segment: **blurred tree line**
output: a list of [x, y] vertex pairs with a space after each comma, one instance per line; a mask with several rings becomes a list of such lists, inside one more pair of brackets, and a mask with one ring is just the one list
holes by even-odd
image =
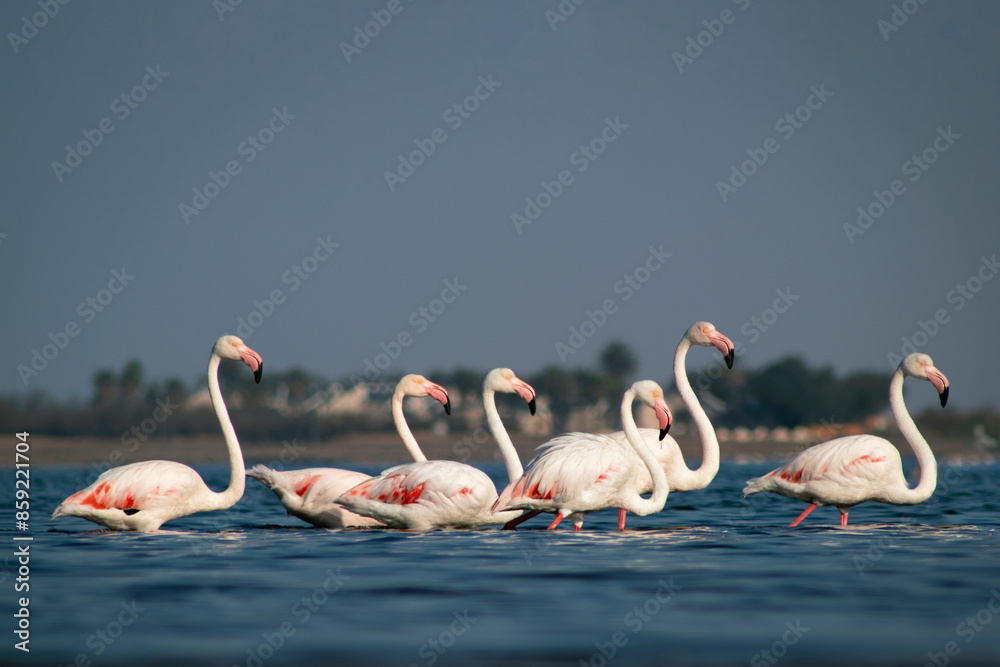
[[[709, 367], [689, 369], [689, 380], [716, 426], [803, 426], [829, 420], [844, 425], [887, 410], [889, 374], [863, 371], [838, 378], [829, 367], [811, 368], [798, 356], [789, 356], [757, 369], [725, 368], [720, 356]], [[204, 378], [189, 385], [179, 378], [149, 382], [141, 362], [131, 359], [118, 371], [106, 368], [94, 372], [91, 397], [86, 405], [60, 405], [38, 391], [25, 397], [0, 397], [0, 423], [4, 429], [63, 436], [137, 437], [141, 440], [151, 437], [218, 433], [219, 426], [209, 401]], [[392, 430], [388, 399], [400, 374], [382, 377], [368, 410], [323, 416], [311, 409], [333, 395], [330, 381], [298, 367], [282, 372], [269, 371], [259, 386], [240, 364], [221, 364], [219, 371], [220, 384], [237, 431], [247, 440], [324, 439], [348, 432]], [[595, 368], [549, 365], [533, 375], [522, 377], [546, 400], [556, 433], [564, 432], [572, 414], [582, 408], [605, 404], [610, 424], [619, 424], [618, 410], [623, 392], [636, 377], [639, 362], [627, 344], [615, 341], [600, 350]], [[940, 432], [965, 435], [976, 425], [990, 433], [1000, 433], [1000, 412], [984, 411], [963, 415], [950, 411], [936, 411], [918, 420]], [[480, 395], [485, 369], [458, 368], [448, 371], [431, 371], [426, 376], [460, 396]], [[510, 397], [500, 395], [498, 401], [505, 415], [519, 410]], [[410, 419], [416, 430], [441, 417], [432, 411], [424, 424], [416, 415]], [[655, 376], [670, 394], [677, 391], [672, 378]], [[463, 429], [461, 420], [448, 420], [451, 431]], [[688, 419], [687, 411], [676, 410], [679, 422]], [[350, 390], [352, 384], [344, 378], [339, 387]], [[508, 419], [509, 430], [516, 431], [516, 423]], [[664, 363], [666, 373], [673, 365]]]

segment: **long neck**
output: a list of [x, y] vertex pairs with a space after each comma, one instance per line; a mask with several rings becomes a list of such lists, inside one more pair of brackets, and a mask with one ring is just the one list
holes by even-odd
[[638, 515], [644, 516], [661, 510], [664, 506], [669, 490], [665, 473], [658, 461], [646, 445], [636, 425], [632, 411], [632, 404], [635, 398], [635, 392], [630, 389], [625, 395], [622, 403], [621, 414], [624, 432], [630, 445], [635, 449], [637, 454], [649, 470], [653, 484], [653, 492], [649, 499], [644, 498], [636, 492], [629, 502], [632, 507], [624, 508]]
[[218, 355], [212, 354], [208, 369], [208, 383], [211, 400], [220, 424], [227, 446], [231, 471], [230, 483], [227, 489], [220, 493], [213, 493], [214, 501], [217, 505], [212, 509], [226, 509], [235, 504], [243, 495], [245, 488], [245, 465], [240, 446], [221, 393], [218, 380], [218, 370], [221, 359]]
[[890, 386], [890, 405], [900, 431], [912, 448], [920, 467], [920, 478], [917, 486], [912, 489], [907, 488], [904, 483], [901, 488], [894, 491], [892, 495], [897, 502], [910, 504], [923, 502], [929, 498], [936, 487], [937, 475], [937, 464], [933, 453], [925, 439], [923, 438], [905, 406], [902, 389], [904, 376], [902, 369], [898, 369], [893, 377]]
[[685, 363], [686, 355], [691, 344], [685, 336], [678, 346], [675, 354], [674, 365], [675, 380], [683, 401], [696, 425], [702, 443], [703, 460], [699, 468], [693, 471], [684, 466], [686, 481], [685, 488], [692, 490], [704, 488], [713, 480], [718, 471], [720, 463], [720, 450], [714, 429], [691, 386], [687, 377]]
[[484, 388], [483, 399], [489, 429], [497, 443], [507, 469], [509, 480], [512, 484], [523, 475], [523, 468], [515, 448], [503, 424], [495, 404], [495, 391], [491, 388]]
[[403, 394], [397, 391], [393, 396], [391, 401], [392, 413], [396, 428], [408, 452], [415, 462], [421, 462], [427, 460], [406, 422], [402, 406]]

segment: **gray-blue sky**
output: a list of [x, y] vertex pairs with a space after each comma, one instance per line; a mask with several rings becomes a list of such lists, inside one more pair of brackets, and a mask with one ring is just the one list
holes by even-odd
[[[559, 2], [244, 2], [227, 13], [207, 1], [69, 3], [35, 32], [23, 24], [42, 10], [36, 1], [0, 5], [4, 107], [0, 272], [6, 292], [0, 393], [21, 394], [38, 388], [61, 398], [88, 395], [93, 371], [139, 358], [152, 378], [200, 376], [212, 343], [277, 289], [285, 299], [246, 340], [275, 370], [298, 365], [331, 378], [358, 371], [403, 332], [410, 337], [389, 371], [507, 365], [525, 376], [561, 359], [556, 347], [610, 298], [614, 313], [565, 363], [588, 366], [605, 343], [621, 338], [638, 352], [642, 375], [666, 380], [675, 344], [692, 321], [705, 318], [746, 347], [737, 363], [757, 366], [792, 352], [839, 370], [890, 369], [887, 357], [941, 309], [948, 321], [917, 341], [950, 379], [957, 409], [1000, 404], [993, 354], [1000, 311], [1000, 279], [986, 281], [970, 301], [950, 293], [1000, 251], [998, 208], [1000, 6], [985, 2], [586, 2], [559, 23]], [[26, 387], [17, 369], [71, 322], [80, 330]], [[864, 233], [850, 237], [844, 228], [898, 179], [905, 190]], [[53, 166], [106, 119], [115, 127], [71, 172], [56, 174]], [[552, 184], [564, 169], [573, 178], [531, 224], [517, 227], [511, 218]], [[384, 175], [440, 129], [433, 153], [391, 190]], [[187, 222], [181, 211], [232, 160], [240, 171]], [[630, 299], [622, 281], [660, 247], [671, 256]], [[341, 245], [298, 287], [290, 271], [316, 249], [318, 237]], [[134, 278], [100, 313], [78, 305], [99, 293], [123, 266]], [[724, 201], [717, 184], [753, 155], [768, 158]], [[465, 288], [433, 323], [417, 316], [455, 279]], [[776, 300], [776, 289], [798, 297], [765, 331], [754, 323]], [[392, 20], [347, 60], [343, 48], [376, 17]], [[267, 127], [277, 109], [273, 141], [259, 151], [242, 142]], [[115, 100], [144, 82], [150, 89], [133, 110]], [[603, 134], [613, 139], [593, 161], [577, 151]], [[936, 161], [922, 172], [904, 164], [928, 148]], [[907, 392], [914, 406], [931, 405], [934, 396], [929, 390]], [[477, 92], [466, 118], [446, 111]], [[777, 124], [796, 109], [805, 122]], [[694, 366], [712, 357], [691, 355]]]

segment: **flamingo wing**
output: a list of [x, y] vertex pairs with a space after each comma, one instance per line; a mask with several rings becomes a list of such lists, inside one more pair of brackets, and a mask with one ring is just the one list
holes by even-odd
[[145, 461], [118, 467], [105, 472], [91, 485], [67, 498], [57, 511], [65, 513], [71, 508], [78, 510], [73, 514], [79, 516], [89, 511], [118, 509], [130, 514], [143, 510], [156, 509], [185, 502], [193, 495], [207, 488], [198, 474], [188, 466], [173, 461]]

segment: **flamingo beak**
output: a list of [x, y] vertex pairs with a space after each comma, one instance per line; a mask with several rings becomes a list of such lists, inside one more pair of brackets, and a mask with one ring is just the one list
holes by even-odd
[[714, 331], [708, 335], [710, 341], [723, 355], [728, 368], [732, 370], [735, 354], [735, 349], [731, 340], [727, 337], [717, 331]]
[[236, 349], [241, 358], [250, 368], [254, 373], [255, 383], [259, 384], [262, 376], [262, 359], [260, 355], [245, 345]]
[[941, 372], [934, 368], [927, 368], [926, 372], [927, 378], [934, 386], [939, 395], [941, 406], [945, 407], [948, 399], [950, 386], [948, 380]]
[[662, 397], [657, 397], [654, 403], [654, 410], [658, 418], [660, 430], [659, 437], [661, 441], [667, 434], [670, 428], [672, 421], [672, 416], [667, 405]]
[[441, 386], [429, 381], [424, 381], [423, 385], [429, 396], [440, 402], [443, 406], [447, 415], [451, 415], [451, 410], [450, 399], [446, 390]]
[[518, 378], [512, 378], [511, 383], [515, 390], [528, 405], [531, 416], [536, 414], [536, 407], [535, 390], [528, 384]]

